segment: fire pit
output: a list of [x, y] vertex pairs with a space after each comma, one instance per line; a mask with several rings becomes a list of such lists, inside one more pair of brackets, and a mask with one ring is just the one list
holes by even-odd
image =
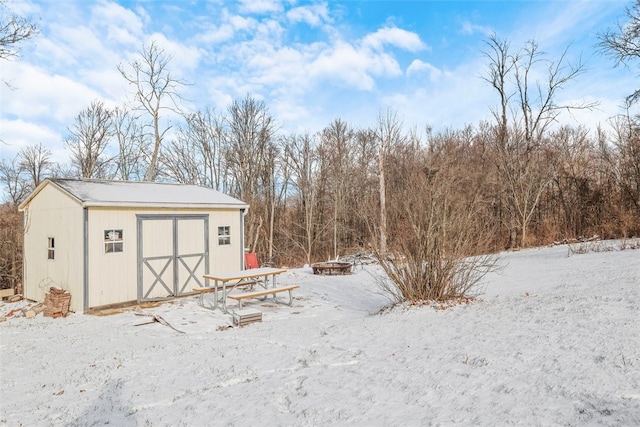
[[340, 275], [351, 274], [351, 270], [352, 264], [348, 262], [334, 261], [325, 262], [315, 263], [311, 265], [314, 274], [319, 275]]

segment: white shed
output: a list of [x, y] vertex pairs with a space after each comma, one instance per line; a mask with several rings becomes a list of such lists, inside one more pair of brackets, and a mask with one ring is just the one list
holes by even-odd
[[123, 303], [162, 300], [192, 293], [192, 287], [204, 286], [204, 273], [220, 273], [242, 269], [244, 256], [244, 215], [248, 204], [209, 188], [192, 185], [121, 181], [47, 179], [39, 185], [19, 207], [24, 214], [24, 298], [42, 302], [50, 286], [57, 286], [71, 292], [71, 311], [85, 312], [90, 309]]

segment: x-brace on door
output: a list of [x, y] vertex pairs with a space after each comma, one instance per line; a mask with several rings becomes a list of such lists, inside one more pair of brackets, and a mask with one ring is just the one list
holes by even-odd
[[162, 300], [190, 293], [192, 288], [204, 286], [202, 277], [209, 269], [208, 226], [208, 215], [137, 215], [138, 248], [138, 301], [151, 301]]

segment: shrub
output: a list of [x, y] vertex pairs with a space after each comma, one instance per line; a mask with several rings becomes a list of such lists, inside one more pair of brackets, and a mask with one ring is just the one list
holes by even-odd
[[496, 269], [497, 257], [489, 253], [495, 228], [483, 222], [482, 210], [486, 205], [472, 184], [468, 173], [459, 166], [448, 164], [438, 168], [422, 168], [407, 172], [407, 191], [402, 206], [405, 232], [400, 239], [395, 239], [392, 250], [387, 253], [376, 252], [376, 256], [389, 280], [378, 282], [383, 290], [391, 294], [396, 302], [406, 301], [416, 303], [429, 300], [440, 301], [477, 296], [482, 290], [478, 288], [479, 282], [487, 273]]

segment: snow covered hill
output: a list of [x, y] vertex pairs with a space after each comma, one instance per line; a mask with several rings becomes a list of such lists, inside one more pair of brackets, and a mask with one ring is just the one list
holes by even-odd
[[[270, 425], [297, 426], [355, 425], [360, 426], [471, 426], [535, 425], [546, 426], [640, 426], [640, 249], [571, 255], [566, 245], [500, 254], [501, 270], [484, 278], [484, 294], [474, 303], [447, 308], [399, 306], [382, 311], [389, 301], [376, 284], [381, 271], [374, 266], [359, 267], [349, 276], [313, 276], [311, 268], [291, 269], [278, 280], [280, 284], [299, 284], [292, 307], [253, 300], [243, 305], [263, 311], [263, 322], [231, 329], [231, 316], [201, 308], [193, 296], [143, 311], [160, 316], [184, 334], [158, 323], [135, 326], [149, 319], [130, 311], [108, 316], [72, 315], [66, 318], [11, 318], [0, 324], [0, 426], [89, 426], [93, 425], [140, 426]], [[0, 314], [18, 307], [17, 303], [3, 305]]]

